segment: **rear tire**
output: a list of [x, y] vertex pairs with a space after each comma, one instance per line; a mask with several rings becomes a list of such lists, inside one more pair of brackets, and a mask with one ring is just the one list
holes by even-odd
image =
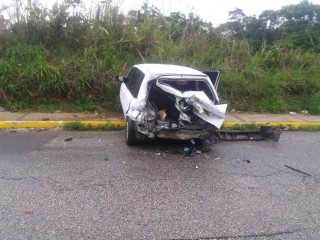
[[138, 141], [136, 135], [136, 131], [134, 123], [130, 118], [127, 118], [126, 121], [126, 141], [127, 145], [131, 146], [136, 145]]

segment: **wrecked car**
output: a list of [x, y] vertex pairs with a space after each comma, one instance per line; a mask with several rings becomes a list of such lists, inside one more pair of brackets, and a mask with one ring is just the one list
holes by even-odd
[[119, 96], [126, 124], [126, 141], [128, 145], [134, 145], [141, 140], [149, 138], [160, 138], [185, 140], [194, 139], [206, 139], [216, 130], [220, 129], [226, 116], [227, 104], [219, 99], [217, 91], [221, 72], [218, 70], [206, 70], [200, 71], [187, 67], [175, 65], [161, 64], [139, 64], [133, 66], [126, 77], [116, 77], [121, 83]]

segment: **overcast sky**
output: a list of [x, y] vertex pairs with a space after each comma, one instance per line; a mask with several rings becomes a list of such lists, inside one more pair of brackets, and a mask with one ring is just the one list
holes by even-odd
[[[242, 9], [247, 16], [258, 15], [264, 10], [268, 10], [270, 9], [277, 10], [284, 6], [292, 4], [298, 4], [302, 0], [218, 0], [149, 0], [112, 0], [113, 3], [118, 5], [124, 13], [131, 9], [138, 10], [144, 2], [148, 2], [150, 6], [155, 5], [163, 14], [167, 15], [171, 12], [179, 11], [186, 14], [193, 12], [205, 21], [210, 21], [215, 26], [227, 22], [229, 12], [237, 8]], [[86, 4], [88, 8], [97, 4], [100, 0], [83, 0]], [[42, 4], [51, 6], [56, 0], [39, 0]], [[0, 5], [10, 5], [14, 0], [0, 0]], [[311, 3], [320, 4], [320, 0], [309, 0]], [[21, 0], [26, 3], [28, 0]], [[57, 0], [61, 2], [64, 0]]]
[[[293, 4], [297, 4], [301, 2], [301, 0], [218, 0], [159, 0], [149, 0], [148, 3], [157, 7], [166, 15], [170, 13], [170, 12], [179, 11], [186, 13], [192, 12], [200, 16], [204, 20], [212, 22], [214, 26], [223, 23], [227, 22], [228, 18], [229, 12], [237, 8], [242, 9], [247, 16], [259, 15], [262, 11], [272, 9], [277, 10], [284, 6]], [[123, 6], [123, 9], [138, 9], [142, 4], [146, 0], [118, 0], [120, 6]], [[320, 0], [310, 0], [308, 1], [316, 4], [320, 4]]]

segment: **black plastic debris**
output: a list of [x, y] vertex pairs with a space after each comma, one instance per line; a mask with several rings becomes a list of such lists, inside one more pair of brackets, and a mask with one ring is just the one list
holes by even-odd
[[270, 140], [276, 142], [278, 142], [281, 134], [284, 129], [284, 127], [264, 126], [260, 126], [258, 130], [246, 130], [242, 131], [238, 130], [219, 130], [214, 133], [217, 138], [222, 141], [253, 141], [266, 140]]
[[185, 155], [190, 157], [194, 157], [197, 153], [197, 149], [193, 146], [189, 148], [186, 148], [184, 149], [186, 153]]
[[283, 165], [286, 167], [292, 170], [300, 173], [308, 176], [312, 176], [311, 175], [302, 171], [287, 165]]
[[65, 138], [64, 141], [72, 141], [72, 138]]
[[210, 152], [211, 150], [210, 145], [212, 144], [210, 140], [208, 139], [204, 139], [206, 140], [203, 140], [201, 148], [202, 153], [203, 152]]

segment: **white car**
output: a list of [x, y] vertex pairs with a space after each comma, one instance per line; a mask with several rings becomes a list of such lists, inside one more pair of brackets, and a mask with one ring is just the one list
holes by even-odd
[[126, 77], [116, 77], [122, 82], [120, 90], [120, 99], [124, 117], [126, 120], [126, 141], [128, 145], [134, 145], [140, 141], [147, 138], [161, 138], [186, 140], [191, 139], [203, 139], [207, 138], [220, 128], [224, 121], [226, 114], [227, 104], [219, 99], [217, 92], [220, 76], [220, 70], [210, 70], [200, 71], [190, 68], [182, 66], [162, 64], [139, 64], [133, 66]]

